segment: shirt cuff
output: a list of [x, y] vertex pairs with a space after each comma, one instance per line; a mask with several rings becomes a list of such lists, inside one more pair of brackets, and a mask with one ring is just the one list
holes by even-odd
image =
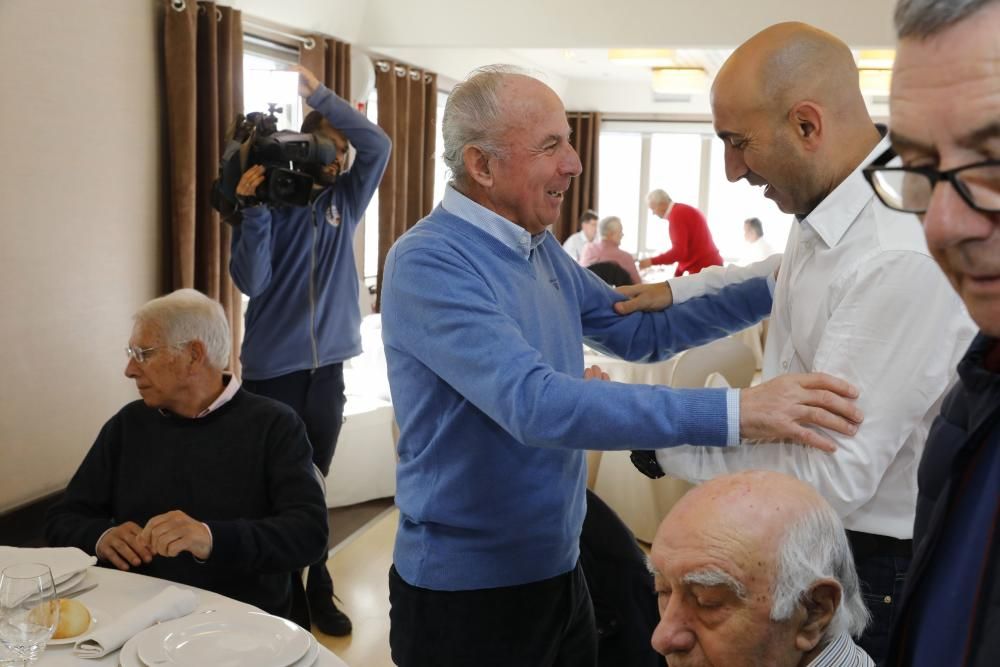
[[727, 446], [738, 446], [740, 443], [740, 432], [739, 428], [740, 420], [739, 402], [740, 389], [729, 389], [726, 393], [727, 415]]

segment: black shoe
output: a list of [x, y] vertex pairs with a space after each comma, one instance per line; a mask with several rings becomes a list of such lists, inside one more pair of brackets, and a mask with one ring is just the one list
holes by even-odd
[[310, 613], [312, 622], [322, 633], [338, 637], [350, 635], [352, 631], [352, 624], [348, 616], [337, 607], [332, 598], [326, 597], [315, 600], [310, 600]]

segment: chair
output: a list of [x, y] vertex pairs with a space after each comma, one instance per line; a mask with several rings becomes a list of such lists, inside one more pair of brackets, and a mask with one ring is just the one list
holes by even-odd
[[670, 381], [671, 386], [677, 388], [703, 388], [710, 373], [717, 372], [723, 376], [731, 387], [749, 387], [756, 370], [756, 360], [752, 351], [745, 345], [734, 337], [726, 337], [696, 348], [689, 349], [677, 355]]

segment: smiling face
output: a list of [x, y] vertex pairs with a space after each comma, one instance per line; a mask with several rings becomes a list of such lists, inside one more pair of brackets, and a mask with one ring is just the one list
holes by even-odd
[[[1000, 32], [1000, 4], [993, 3], [973, 15], [927, 39], [903, 38], [898, 47], [891, 92], [891, 123], [893, 144], [906, 166], [927, 166], [946, 170], [990, 159], [1000, 161]], [[948, 182], [936, 185], [928, 210], [922, 219], [930, 251], [966, 305], [972, 317], [987, 334], [1000, 336], [1000, 213], [983, 213], [970, 208]], [[995, 179], [983, 186], [993, 192], [1000, 191], [1000, 182]]]
[[813, 167], [797, 143], [793, 124], [781, 113], [767, 107], [761, 108], [754, 100], [756, 93], [745, 90], [745, 84], [733, 81], [734, 75], [724, 77], [721, 73], [712, 90], [711, 101], [715, 131], [724, 144], [724, 159], [727, 179], [731, 182], [745, 180], [752, 185], [764, 188], [764, 196], [771, 199], [783, 213], [807, 215], [823, 196], [818, 196]]
[[564, 107], [556, 94], [544, 84], [530, 77], [511, 74], [505, 81], [499, 92], [502, 106], [504, 131], [501, 140], [507, 150], [503, 157], [489, 157], [488, 182], [481, 182], [488, 207], [533, 234], [540, 233], [559, 220], [562, 201], [572, 179], [582, 171], [581, 163], [570, 142], [570, 131]]

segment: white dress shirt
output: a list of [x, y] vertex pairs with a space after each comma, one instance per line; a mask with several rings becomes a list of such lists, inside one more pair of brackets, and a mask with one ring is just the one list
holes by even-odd
[[583, 230], [581, 230], [569, 236], [563, 244], [564, 249], [574, 260], [579, 261], [583, 247], [589, 242]]
[[823, 649], [821, 653], [812, 660], [807, 667], [874, 667], [875, 663], [866, 652], [857, 645], [848, 634], [840, 634]]
[[[853, 383], [861, 392], [856, 404], [866, 418], [853, 438], [826, 431], [839, 447], [833, 455], [798, 445], [770, 444], [724, 449], [687, 446], [658, 451], [657, 458], [665, 471], [695, 482], [746, 469], [769, 469], [789, 474], [812, 484], [836, 509], [847, 529], [904, 539], [911, 539], [916, 503], [916, 471], [932, 419], [939, 411], [942, 395], [955, 378], [955, 368], [976, 330], [953, 289], [928, 252], [922, 229], [916, 217], [890, 210], [879, 203], [859, 170], [888, 146], [884, 139], [861, 165], [791, 231], [777, 280], [762, 373], [764, 381], [786, 373], [825, 372]], [[722, 283], [773, 270], [773, 259], [741, 269], [711, 267], [697, 275], [670, 281], [676, 302], [718, 289]]]

